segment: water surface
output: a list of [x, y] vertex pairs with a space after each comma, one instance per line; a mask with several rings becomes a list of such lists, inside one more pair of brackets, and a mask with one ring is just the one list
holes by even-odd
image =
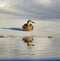
[[60, 58], [60, 47], [59, 49], [60, 43], [60, 36], [55, 36], [50, 38], [46, 37], [32, 37], [33, 39], [34, 40], [30, 43], [31, 42], [27, 42], [29, 43], [33, 45], [28, 45], [26, 44], [28, 43], [23, 41], [23, 38], [25, 37], [15, 38], [10, 38], [12, 37], [8, 38], [0, 38], [0, 58], [5, 59], [9, 58], [10, 60], [10, 58], [13, 59], [46, 59], [50, 58], [48, 59], [53, 58]]

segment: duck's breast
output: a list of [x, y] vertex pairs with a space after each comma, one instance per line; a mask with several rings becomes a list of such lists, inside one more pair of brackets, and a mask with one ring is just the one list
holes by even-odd
[[34, 29], [33, 25], [30, 25], [26, 28], [30, 31], [32, 31]]
[[30, 25], [24, 24], [22, 27], [23, 30], [26, 31], [32, 31], [34, 29], [33, 25]]

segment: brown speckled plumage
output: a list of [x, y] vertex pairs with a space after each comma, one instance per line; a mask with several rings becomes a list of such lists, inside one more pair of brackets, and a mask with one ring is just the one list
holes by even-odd
[[34, 28], [32, 24], [33, 23], [35, 23], [30, 20], [28, 20], [27, 23], [22, 26], [23, 31], [32, 31]]

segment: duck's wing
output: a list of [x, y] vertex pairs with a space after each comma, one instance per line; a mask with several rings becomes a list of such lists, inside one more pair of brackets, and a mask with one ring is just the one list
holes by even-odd
[[27, 26], [27, 24], [24, 24], [22, 27], [24, 30]]

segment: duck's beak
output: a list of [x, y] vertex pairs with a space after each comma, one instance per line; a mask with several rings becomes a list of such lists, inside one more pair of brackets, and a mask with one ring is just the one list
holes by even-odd
[[34, 23], [36, 22], [31, 22]]

